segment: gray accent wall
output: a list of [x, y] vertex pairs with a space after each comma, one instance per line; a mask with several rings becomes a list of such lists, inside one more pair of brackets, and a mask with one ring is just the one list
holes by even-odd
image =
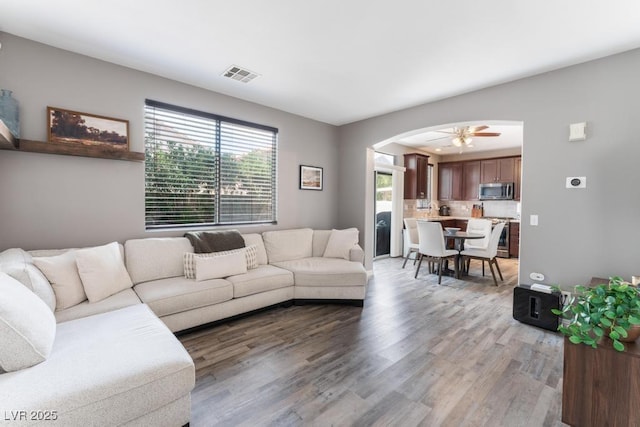
[[[340, 167], [339, 226], [359, 226], [367, 257], [366, 264], [370, 267], [373, 231], [369, 203], [372, 176], [366, 158], [367, 148], [405, 132], [446, 123], [491, 120], [521, 121], [524, 125], [520, 283], [532, 283], [529, 274], [538, 271], [546, 276], [545, 283], [569, 286], [585, 283], [593, 276], [604, 277], [620, 275], [626, 278], [640, 274], [640, 187], [637, 176], [640, 149], [640, 49], [625, 53], [400, 111], [343, 126], [339, 129], [340, 149]], [[568, 142], [569, 123], [588, 122], [586, 141]], [[565, 189], [566, 176], [587, 176], [587, 189]], [[531, 226], [529, 220], [531, 214], [539, 215], [539, 226]]]
[[[338, 167], [337, 129], [333, 126], [217, 93], [62, 50], [4, 33], [0, 33], [0, 88], [11, 89], [20, 104], [21, 132], [24, 139], [46, 141], [46, 107], [50, 106], [130, 120], [130, 147], [132, 151], [144, 152], [143, 118], [144, 102], [147, 98], [279, 128], [278, 153], [278, 225], [240, 226], [241, 232], [253, 232], [279, 228], [309, 227], [323, 229], [335, 227], [337, 221]], [[143, 237], [183, 235], [183, 229], [167, 232], [146, 232], [144, 225], [144, 163], [18, 152], [0, 150], [0, 250], [12, 247], [39, 249], [86, 246]], [[324, 167], [324, 191], [304, 191], [298, 189], [299, 164]], [[249, 84], [252, 90], [260, 90], [259, 79]], [[211, 70], [212, 79], [218, 78], [222, 70]], [[229, 85], [243, 84], [230, 80]]]
[[[593, 276], [621, 275], [627, 278], [640, 274], [640, 188], [634, 175], [640, 154], [640, 86], [637, 75], [640, 68], [640, 49], [342, 126], [338, 128], [228, 96], [47, 46], [0, 32], [0, 87], [13, 90], [20, 105], [22, 138], [46, 141], [46, 106], [52, 106], [130, 120], [131, 150], [143, 151], [143, 109], [145, 97], [279, 128], [278, 224], [240, 228], [244, 232], [297, 227], [330, 228], [359, 227], [368, 270], [372, 267], [373, 231], [373, 146], [412, 130], [458, 122], [500, 120], [523, 122], [524, 127], [520, 283], [531, 283], [530, 272], [544, 273], [547, 283], [568, 286], [586, 282]], [[144, 163], [27, 153], [0, 150], [0, 250], [11, 247], [30, 249], [93, 245], [139, 237], [181, 235], [184, 231], [146, 232], [144, 228]], [[301, 163], [324, 167], [324, 192], [298, 190], [298, 168]], [[587, 121], [587, 141], [568, 142], [569, 123]], [[565, 190], [566, 176], [587, 176], [587, 190]], [[539, 226], [530, 226], [528, 217], [539, 214]], [[248, 90], [261, 90], [257, 79]], [[214, 79], [221, 70], [212, 70]]]

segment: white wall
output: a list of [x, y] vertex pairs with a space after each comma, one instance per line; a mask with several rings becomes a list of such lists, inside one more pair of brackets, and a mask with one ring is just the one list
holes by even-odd
[[[339, 219], [342, 224], [354, 225], [360, 228], [368, 227], [366, 195], [370, 176], [364, 154], [367, 147], [408, 131], [448, 123], [490, 119], [521, 121], [524, 127], [520, 283], [531, 283], [530, 272], [543, 272], [547, 277], [546, 282], [567, 285], [586, 283], [592, 276], [606, 277], [615, 273], [628, 278], [640, 272], [640, 189], [635, 176], [640, 155], [640, 86], [637, 75], [640, 68], [640, 49], [463, 95], [350, 124], [340, 128], [340, 155], [341, 191], [339, 201]], [[588, 140], [580, 142], [568, 142], [568, 124], [583, 121], [588, 122]], [[565, 176], [588, 176], [588, 188], [584, 190], [565, 190]], [[530, 226], [527, 220], [531, 214], [539, 214], [539, 227]], [[364, 240], [367, 256], [371, 253], [370, 233], [365, 231]]]
[[[278, 173], [278, 226], [242, 227], [244, 232], [297, 227], [330, 228], [337, 226], [337, 196], [339, 173], [337, 165], [337, 135], [335, 127], [269, 108], [159, 77], [72, 53], [0, 32], [0, 87], [12, 90], [20, 105], [22, 138], [46, 141], [46, 106], [52, 106], [130, 120], [131, 151], [144, 152], [143, 111], [145, 98], [152, 99], [279, 128]], [[52, 248], [91, 245], [144, 236], [182, 235], [183, 231], [163, 232], [144, 232], [144, 163], [17, 152], [0, 150], [0, 250], [10, 247], [37, 248]], [[298, 190], [298, 167], [302, 164], [324, 167], [324, 192]]]

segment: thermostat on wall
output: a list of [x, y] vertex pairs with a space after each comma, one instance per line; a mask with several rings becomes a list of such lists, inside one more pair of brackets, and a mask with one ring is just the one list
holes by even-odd
[[566, 188], [586, 188], [586, 177], [567, 177], [566, 180]]

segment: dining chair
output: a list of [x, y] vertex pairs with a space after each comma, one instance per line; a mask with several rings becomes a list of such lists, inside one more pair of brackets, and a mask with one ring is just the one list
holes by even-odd
[[[443, 263], [445, 259], [458, 257], [458, 251], [446, 249], [443, 231], [441, 223], [437, 222], [421, 221], [417, 223], [419, 246], [419, 259], [414, 278], [417, 278], [423, 259], [426, 257], [429, 263], [438, 263], [438, 284], [440, 284], [444, 267]], [[431, 265], [428, 270], [431, 274]], [[457, 274], [457, 262], [455, 262]]]
[[464, 259], [468, 270], [471, 259], [477, 259], [482, 261], [483, 275], [484, 277], [484, 261], [488, 261], [489, 267], [492, 274], [495, 286], [498, 286], [496, 276], [493, 267], [494, 265], [498, 272], [501, 281], [504, 280], [497, 261], [497, 250], [500, 236], [506, 223], [501, 222], [495, 225], [490, 235], [489, 243], [486, 249], [465, 249], [459, 253]]
[[480, 234], [484, 236], [482, 239], [465, 240], [464, 245], [464, 249], [486, 249], [488, 246], [490, 238], [492, 224], [491, 220], [478, 218], [472, 218], [468, 220], [466, 232], [472, 234]]
[[419, 239], [417, 227], [417, 222], [415, 218], [404, 218], [405, 230], [405, 238], [408, 239], [408, 251], [403, 264], [401, 268], [404, 268], [411, 254], [411, 253], [415, 253], [414, 259], [414, 266], [418, 257], [419, 251], [418, 243]]

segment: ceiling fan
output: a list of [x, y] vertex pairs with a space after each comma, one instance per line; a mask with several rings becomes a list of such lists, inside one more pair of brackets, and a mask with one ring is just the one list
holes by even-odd
[[482, 124], [481, 126], [472, 126], [454, 127], [453, 129], [449, 130], [436, 131], [436, 132], [449, 134], [453, 136], [452, 141], [453, 145], [457, 147], [468, 146], [472, 140], [473, 137], [496, 137], [502, 134], [498, 132], [481, 132], [490, 127]]

